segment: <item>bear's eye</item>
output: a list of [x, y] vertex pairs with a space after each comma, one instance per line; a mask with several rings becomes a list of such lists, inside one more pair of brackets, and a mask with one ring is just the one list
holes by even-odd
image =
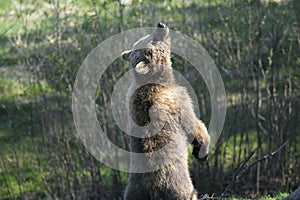
[[145, 58], [144, 62], [146, 63], [144, 64], [149, 64], [150, 62], [150, 60], [146, 58]]
[[149, 48], [145, 49], [145, 50], [144, 54], [145, 52], [145, 57], [150, 60], [152, 57], [152, 49]]

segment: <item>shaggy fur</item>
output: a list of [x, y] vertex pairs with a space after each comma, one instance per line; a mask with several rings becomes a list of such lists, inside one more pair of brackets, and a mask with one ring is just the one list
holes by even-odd
[[[163, 167], [153, 172], [143, 173], [132, 173], [129, 175], [128, 184], [126, 188], [124, 199], [128, 200], [141, 199], [145, 200], [174, 199], [182, 200], [197, 199], [197, 193], [193, 187], [188, 168], [188, 151], [178, 153], [178, 147], [185, 144], [190, 136], [194, 138], [192, 144], [194, 145], [193, 154], [197, 159], [206, 159], [209, 149], [210, 139], [205, 126], [195, 115], [191, 99], [186, 89], [176, 83], [172, 70], [170, 55], [171, 54], [170, 47], [169, 29], [164, 24], [159, 23], [157, 28], [150, 34], [142, 38], [135, 43], [132, 50], [126, 51], [122, 54], [124, 60], [130, 61], [130, 66], [134, 69], [133, 76], [134, 76], [133, 85], [148, 82], [134, 91], [129, 90], [128, 94], [133, 94], [129, 97], [129, 114], [135, 124], [142, 127], [148, 127], [151, 123], [152, 127], [141, 130], [131, 125], [130, 131], [141, 136], [140, 138], [131, 136], [131, 151], [138, 153], [147, 153], [147, 159], [146, 163], [140, 163], [139, 160], [131, 159], [131, 165], [138, 169], [139, 167], [157, 165], [157, 160], [151, 156], [151, 152], [154, 152], [164, 147], [166, 149], [161, 152], [161, 158], [160, 163]], [[203, 144], [205, 152], [200, 155], [200, 148]], [[159, 109], [151, 109], [154, 107], [159, 105]]]

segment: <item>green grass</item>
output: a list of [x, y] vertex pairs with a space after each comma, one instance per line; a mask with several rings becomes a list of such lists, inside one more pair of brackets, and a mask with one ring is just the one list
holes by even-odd
[[15, 80], [6, 78], [2, 76], [2, 78], [0, 75], [0, 100], [3, 101], [7, 101], [16, 99], [18, 96], [22, 94], [24, 90], [24, 86], [16, 81]]
[[[31, 144], [29, 139], [24, 139], [21, 143], [16, 145], [15, 148], [16, 152], [12, 152], [8, 151], [13, 147], [7, 147], [5, 151], [1, 150], [5, 155], [5, 171], [0, 170], [0, 198], [7, 198], [10, 196], [16, 197], [20, 196], [21, 192], [24, 192], [32, 194], [39, 193], [44, 193], [45, 189], [43, 186], [41, 179], [41, 175], [38, 170], [37, 163], [32, 159], [35, 155], [32, 153], [34, 152], [33, 147], [31, 147], [27, 144]], [[11, 191], [9, 196], [7, 190], [9, 187]], [[22, 151], [18, 151], [18, 149], [22, 149]]]
[[54, 91], [47, 83], [42, 81], [42, 82], [29, 83], [29, 80], [19, 80], [18, 78], [14, 77], [7, 77], [5, 74], [7, 73], [1, 73], [0, 71], [0, 102], [12, 102], [16, 101], [20, 102], [29, 100], [43, 94], [50, 94], [54, 93]]
[[[269, 195], [264, 197], [256, 198], [258, 200], [282, 200], [288, 196], [288, 194], [286, 193], [278, 193], [280, 194], [276, 194], [272, 197]], [[251, 199], [245, 198], [243, 198], [233, 197], [228, 199], [233, 200], [249, 200]]]
[[260, 198], [260, 200], [281, 200], [287, 197], [289, 195], [286, 193], [280, 193], [274, 196], [275, 197], [270, 197], [269, 195], [265, 197]]
[[280, 193], [274, 197], [266, 197], [260, 198], [263, 200], [272, 199], [273, 198], [275, 200], [281, 200], [285, 198], [290, 194], [287, 193]]
[[10, 0], [0, 0], [0, 12], [6, 11], [7, 10], [11, 7], [12, 1]]

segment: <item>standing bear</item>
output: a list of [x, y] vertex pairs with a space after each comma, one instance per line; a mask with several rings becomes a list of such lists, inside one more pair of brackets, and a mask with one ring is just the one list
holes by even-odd
[[131, 151], [135, 156], [131, 156], [130, 165], [131, 171], [141, 173], [130, 173], [125, 193], [124, 199], [129, 200], [169, 200], [173, 199], [182, 200], [197, 199], [197, 193], [193, 186], [189, 172], [188, 165], [188, 152], [187, 145], [190, 140], [193, 146], [193, 155], [198, 159], [206, 159], [209, 151], [210, 141], [210, 137], [205, 126], [196, 116], [193, 108], [193, 104], [186, 88], [177, 84], [172, 71], [171, 54], [171, 44], [168, 27], [162, 23], [158, 23], [152, 33], [140, 39], [133, 45], [133, 49], [122, 53], [122, 59], [130, 62], [133, 78], [131, 86], [128, 92], [130, 131], [130, 143]]

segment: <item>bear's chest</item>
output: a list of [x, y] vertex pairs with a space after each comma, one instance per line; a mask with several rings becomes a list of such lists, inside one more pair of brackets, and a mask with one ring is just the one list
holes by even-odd
[[172, 87], [152, 83], [150, 84], [144, 85], [135, 90], [130, 98], [130, 107], [129, 105], [130, 116], [135, 124], [139, 126], [146, 126], [153, 122], [158, 121], [156, 122], [165, 121], [171, 121], [176, 120], [174, 121], [178, 123], [180, 119], [180, 106], [179, 99], [173, 91], [172, 93]]

